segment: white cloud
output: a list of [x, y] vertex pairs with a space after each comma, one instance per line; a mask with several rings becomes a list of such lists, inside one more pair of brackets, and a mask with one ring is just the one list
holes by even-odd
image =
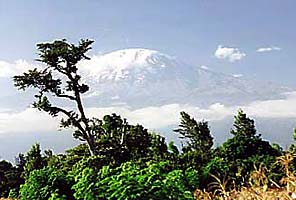
[[[179, 115], [180, 111], [185, 111], [196, 118], [198, 120], [204, 119], [210, 121], [222, 120], [227, 117], [233, 116], [240, 107], [249, 115], [253, 117], [276, 118], [296, 118], [296, 92], [287, 95], [287, 98], [283, 99], [260, 101], [253, 102], [247, 105], [227, 107], [219, 103], [214, 104], [206, 108], [202, 108], [189, 105], [171, 104], [160, 106], [154, 106], [137, 109], [132, 109], [127, 106], [96, 108], [97, 107], [87, 108], [87, 112], [88, 116], [101, 117], [107, 114], [116, 113], [128, 119], [129, 122], [134, 124], [139, 123], [150, 129], [157, 129], [171, 125], [177, 124], [179, 121]], [[8, 111], [4, 111], [0, 115], [0, 133], [17, 132], [56, 131], [58, 127], [58, 119], [53, 120], [51, 117], [44, 113], [35, 110], [31, 108], [29, 108], [19, 113], [11, 113]]]
[[32, 108], [28, 108], [20, 112], [16, 113], [9, 111], [2, 111], [0, 114], [0, 134], [20, 132], [37, 132], [50, 131], [57, 130], [59, 124], [57, 119], [53, 119], [48, 115], [35, 109]]
[[139, 123], [150, 129], [157, 129], [176, 124], [179, 122], [180, 115], [178, 114], [182, 111], [186, 111], [199, 120], [205, 119], [211, 121], [217, 120], [221, 120], [228, 116], [232, 116], [235, 111], [235, 108], [228, 108], [221, 104], [217, 103], [212, 105], [205, 109], [189, 105], [171, 104], [160, 106], [154, 106], [137, 109], [131, 109], [128, 107], [115, 107], [95, 108], [95, 107], [87, 109], [87, 113], [91, 116], [101, 117], [105, 115], [105, 114], [116, 113], [127, 119], [130, 123], [135, 124]]
[[257, 49], [256, 51], [259, 52], [263, 52], [276, 51], [280, 51], [281, 49], [281, 48], [274, 46], [270, 46], [272, 47], [262, 47]]
[[[87, 108], [86, 113], [90, 116], [102, 118], [101, 117], [107, 114], [116, 113], [127, 119], [132, 124], [141, 124], [150, 129], [157, 129], [172, 125], [177, 125], [180, 117], [179, 112], [183, 111], [187, 112], [198, 120], [204, 119], [210, 121], [216, 121], [225, 119], [225, 118], [234, 116], [239, 108], [242, 108], [249, 116], [257, 118], [296, 118], [296, 90], [295, 92], [287, 94], [286, 98], [282, 99], [260, 101], [256, 101], [246, 105], [227, 107], [219, 103], [214, 104], [206, 108], [202, 108], [189, 105], [171, 104], [160, 106], [154, 106], [137, 109], [132, 109], [127, 106], [120, 106], [97, 108], [95, 107]], [[59, 119], [53, 119], [45, 113], [40, 112], [32, 108], [29, 108], [19, 113], [10, 113], [12, 111], [2, 110], [0, 114], [0, 134], [19, 132], [34, 132], [57, 131], [59, 124]]]
[[246, 112], [253, 116], [259, 117], [272, 118], [295, 118], [296, 116], [296, 92], [293, 92], [286, 95], [288, 96], [284, 99], [270, 100], [253, 102], [246, 106], [241, 107], [246, 111]]
[[242, 52], [237, 48], [229, 47], [225, 47], [221, 45], [220, 44], [215, 52], [215, 56], [219, 59], [225, 59], [231, 61], [229, 62], [234, 62], [242, 59], [247, 55], [243, 52]]
[[34, 65], [27, 62], [27, 61], [22, 60], [18, 60], [13, 63], [11, 63], [4, 61], [0, 61], [0, 77], [11, 77], [15, 75], [22, 74], [22, 73], [34, 68], [37, 67], [37, 68], [41, 66], [34, 64]]
[[[94, 107], [86, 109], [86, 113], [90, 116], [100, 118], [107, 114], [116, 113], [127, 119], [132, 124], [141, 124], [150, 129], [157, 129], [171, 125], [177, 124], [179, 121], [179, 115], [180, 111], [186, 111], [199, 120], [203, 119], [210, 120], [220, 120], [227, 116], [232, 115], [236, 111], [219, 104], [212, 104], [209, 108], [205, 109], [188, 105], [172, 104], [156, 107], [148, 107], [137, 109], [131, 109], [128, 107], [110, 107], [98, 108]], [[59, 126], [59, 118], [54, 119], [45, 113], [35, 110], [37, 109], [29, 108], [19, 113], [4, 112], [0, 113], [0, 134], [22, 132], [39, 132], [56, 131]]]
[[232, 76], [236, 78], [239, 78], [244, 76], [241, 74], [233, 74]]
[[201, 66], [200, 67], [200, 68], [205, 70], [209, 70], [210, 68], [204, 65], [203, 65]]

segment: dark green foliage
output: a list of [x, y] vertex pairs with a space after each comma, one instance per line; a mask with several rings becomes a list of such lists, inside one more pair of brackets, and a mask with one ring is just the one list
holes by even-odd
[[256, 132], [254, 120], [251, 119], [247, 117], [247, 116], [243, 111], [242, 109], [239, 109], [237, 115], [233, 118], [235, 118], [233, 126], [235, 128], [231, 130], [231, 134], [232, 134], [235, 136], [244, 136], [250, 138], [256, 137], [260, 137], [260, 135], [256, 136]]
[[245, 159], [254, 155], [270, 155], [274, 156], [279, 155], [279, 152], [270, 145], [269, 142], [265, 141], [260, 138], [255, 138], [257, 137], [250, 138], [242, 136], [239, 135], [234, 137], [227, 140], [220, 149], [220, 156], [222, 156], [227, 160]]
[[66, 173], [53, 167], [45, 167], [45, 168], [32, 171], [26, 179], [25, 184], [21, 185], [20, 192], [20, 199], [25, 200], [39, 199], [42, 200], [53, 199], [51, 200], [58, 199], [62, 200], [70, 199], [74, 199], [72, 195], [71, 184], [72, 186], [71, 179], [67, 177]]
[[102, 133], [100, 137], [96, 142], [96, 144], [98, 147], [98, 155], [102, 155], [110, 157], [115, 161], [120, 161], [119, 164], [133, 158], [135, 159], [147, 156], [148, 154], [149, 147], [151, 143], [151, 139], [147, 130], [143, 126], [139, 125], [129, 125], [126, 120], [121, 119], [121, 117], [115, 114], [111, 114], [113, 115], [108, 115], [104, 116], [102, 124]]
[[90, 153], [89, 153], [87, 145], [84, 143], [82, 144], [80, 144], [75, 147], [74, 147], [70, 149], [66, 150], [67, 156], [74, 156], [85, 157], [90, 156]]
[[0, 197], [7, 197], [11, 189], [16, 188], [17, 191], [19, 186], [23, 181], [23, 180], [24, 179], [20, 178], [20, 172], [17, 167], [14, 166], [10, 163], [6, 161], [2, 160], [1, 162], [0, 160]]
[[239, 110], [237, 116], [235, 116], [234, 126], [234, 130], [231, 130], [231, 132], [234, 136], [226, 141], [219, 149], [219, 153], [221, 157], [223, 157], [228, 161], [234, 161], [237, 159], [246, 159], [253, 156], [258, 155], [264, 155], [279, 156], [280, 152], [269, 144], [270, 143], [261, 139], [260, 135], [256, 135], [256, 131], [254, 121], [246, 116], [241, 109]]
[[208, 126], [208, 122], [204, 121], [198, 122], [193, 118], [189, 117], [191, 116], [184, 112], [181, 112], [181, 121], [178, 129], [174, 131], [182, 135], [181, 137], [182, 139], [186, 139], [187, 145], [190, 149], [198, 151], [201, 154], [209, 152], [209, 151], [213, 145], [213, 138], [210, 134], [210, 131]]
[[254, 120], [248, 118], [246, 114], [241, 110], [239, 110], [234, 122], [234, 129], [230, 131], [234, 136], [226, 141], [223, 145], [217, 148], [216, 153], [216, 157], [211, 160], [204, 169], [204, 175], [206, 174], [208, 178], [210, 173], [220, 176], [227, 176], [228, 179], [234, 180], [237, 187], [248, 183], [248, 178], [252, 170], [254, 170], [254, 165], [262, 164], [269, 167], [275, 160], [276, 156], [279, 156], [281, 152], [277, 149], [272, 147], [269, 142], [262, 140], [261, 136], [256, 134], [256, 128], [255, 130]]
[[132, 160], [144, 159], [153, 159], [164, 158], [168, 154], [167, 147], [166, 143], [164, 138], [154, 133], [149, 133], [147, 129], [140, 125], [131, 125], [124, 119], [122, 119], [119, 115], [113, 114], [104, 116], [102, 121], [100, 121], [101, 127], [101, 135], [96, 139], [97, 153], [98, 155], [106, 157], [110, 160], [110, 164], [119, 166], [121, 163]]
[[9, 192], [9, 196], [8, 194], [9, 199], [17, 199], [19, 196], [19, 188], [12, 188]]
[[178, 129], [173, 130], [181, 135], [180, 139], [185, 139], [187, 145], [183, 146], [183, 152], [182, 156], [184, 165], [185, 163], [189, 166], [199, 167], [203, 164], [207, 162], [209, 158], [211, 153], [211, 149], [213, 145], [213, 138], [210, 134], [210, 129], [209, 131], [208, 123], [204, 121], [198, 122], [193, 118], [192, 118], [186, 113], [181, 111], [181, 121]]
[[238, 189], [244, 186], [248, 186], [250, 183], [250, 178], [251, 172], [260, 166], [267, 168], [266, 174], [268, 178], [279, 183], [279, 177], [282, 177], [283, 174], [280, 174], [279, 168], [275, 165], [276, 157], [267, 155], [254, 155], [244, 159], [239, 159], [231, 161], [227, 160], [222, 157], [215, 157], [209, 161], [203, 169], [201, 180], [202, 182], [201, 187], [207, 188], [209, 184], [217, 181], [213, 176], [217, 177], [221, 180], [228, 180], [228, 189], [234, 188]]
[[31, 148], [27, 153], [27, 154], [25, 157], [24, 174], [25, 177], [28, 177], [31, 172], [36, 169], [42, 169], [46, 164], [43, 158], [42, 157], [40, 146], [39, 144], [36, 144], [31, 147]]
[[73, 177], [80, 173], [86, 168], [92, 169], [93, 171], [98, 172], [104, 166], [108, 166], [112, 167], [112, 165], [110, 163], [110, 159], [103, 156], [89, 156], [91, 157], [86, 157], [80, 160], [80, 161], [73, 165], [71, 171], [69, 171], [69, 175]]
[[166, 159], [169, 154], [168, 147], [166, 143], [165, 138], [157, 134], [152, 132], [153, 133], [149, 133], [150, 138], [150, 142], [149, 151], [148, 155], [150, 159], [159, 160]]

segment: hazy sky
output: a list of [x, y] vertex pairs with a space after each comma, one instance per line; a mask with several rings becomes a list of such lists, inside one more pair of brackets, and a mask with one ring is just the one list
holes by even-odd
[[[296, 85], [294, 76], [296, 72], [295, 62], [296, 54], [295, 48], [296, 26], [296, 0], [250, 0], [246, 1], [232, 0], [135, 0], [73, 0], [69, 1], [63, 0], [0, 0], [0, 60], [12, 62], [18, 59], [32, 60], [37, 58], [35, 44], [39, 42], [53, 40], [59, 38], [66, 38], [75, 43], [81, 38], [91, 38], [95, 40], [93, 54], [102, 53], [124, 48], [139, 47], [154, 49], [175, 56], [184, 61], [197, 66], [204, 65], [221, 72], [236, 74], [241, 74], [248, 77]], [[220, 44], [220, 55], [214, 53]]]

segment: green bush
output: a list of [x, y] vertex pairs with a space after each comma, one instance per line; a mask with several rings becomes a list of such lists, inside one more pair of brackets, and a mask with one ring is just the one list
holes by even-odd
[[74, 199], [72, 193], [71, 187], [72, 183], [68, 177], [65, 172], [62, 171], [55, 168], [47, 167], [42, 169], [32, 171], [29, 176], [26, 180], [24, 184], [20, 188], [20, 199], [28, 200], [37, 199], [41, 200], [54, 199]]

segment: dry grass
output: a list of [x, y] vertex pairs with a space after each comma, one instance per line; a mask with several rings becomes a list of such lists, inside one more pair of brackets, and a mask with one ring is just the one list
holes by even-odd
[[[276, 183], [272, 180], [268, 179], [266, 174], [267, 170], [262, 164], [258, 167], [254, 165], [254, 171], [250, 174], [250, 178], [249, 183], [250, 187], [243, 187], [240, 191], [234, 190], [227, 190], [230, 181], [224, 179], [222, 180], [217, 177], [212, 175], [215, 181], [209, 185], [208, 189], [212, 192], [197, 189], [194, 194], [196, 200], [234, 200], [232, 199], [239, 200], [296, 200], [296, 177], [293, 173], [289, 171], [289, 166], [293, 159], [296, 156], [290, 153], [285, 154], [285, 155], [278, 157], [277, 162], [282, 165], [285, 175], [280, 182], [283, 186], [281, 187]], [[268, 188], [269, 182], [276, 186], [273, 188]]]
[[292, 198], [292, 193], [288, 192], [285, 188], [264, 189], [263, 187], [259, 187], [255, 188], [256, 187], [252, 187], [248, 188], [242, 188], [241, 191], [231, 191], [227, 192], [227, 196], [222, 194], [218, 195], [214, 193], [198, 190], [196, 190], [194, 195], [196, 200], [202, 200], [200, 199], [207, 200], [234, 200], [232, 199], [241, 200], [289, 200], [296, 199], [296, 198]]

